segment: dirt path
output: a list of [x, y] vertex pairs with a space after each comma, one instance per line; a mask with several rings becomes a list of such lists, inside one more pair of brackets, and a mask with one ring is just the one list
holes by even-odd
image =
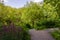
[[29, 33], [31, 36], [31, 40], [54, 40], [54, 38], [50, 35], [49, 30], [37, 30], [39, 31], [32, 29], [28, 31], [30, 32]]

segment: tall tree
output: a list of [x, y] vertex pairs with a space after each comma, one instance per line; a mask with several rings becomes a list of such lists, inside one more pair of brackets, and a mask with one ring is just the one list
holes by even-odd
[[56, 7], [56, 10], [60, 17], [60, 0], [44, 0], [44, 2], [49, 3], [53, 6]]

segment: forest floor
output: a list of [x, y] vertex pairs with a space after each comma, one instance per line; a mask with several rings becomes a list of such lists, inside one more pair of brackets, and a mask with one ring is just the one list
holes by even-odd
[[58, 30], [58, 28], [54, 28], [54, 29], [52, 27], [51, 29], [39, 30], [31, 29], [30, 28], [29, 33], [31, 36], [31, 40], [56, 40], [51, 36], [50, 32], [53, 32], [55, 30]]

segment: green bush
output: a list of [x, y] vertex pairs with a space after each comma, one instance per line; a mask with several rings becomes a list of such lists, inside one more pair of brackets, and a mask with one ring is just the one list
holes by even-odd
[[46, 21], [42, 24], [45, 25], [46, 28], [54, 28], [56, 24], [56, 22], [54, 21]]
[[52, 32], [52, 36], [57, 40], [60, 40], [60, 30], [58, 31], [56, 31]]

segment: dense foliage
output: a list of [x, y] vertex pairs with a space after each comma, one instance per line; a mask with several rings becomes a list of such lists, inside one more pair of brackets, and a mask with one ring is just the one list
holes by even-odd
[[[30, 28], [34, 28], [38, 29], [39, 28], [40, 29], [45, 28], [58, 27], [60, 26], [60, 21], [59, 17], [60, 17], [57, 11], [56, 10], [56, 6], [55, 8], [52, 4], [51, 6], [51, 3], [44, 3], [42, 4], [38, 3], [34, 3], [32, 2], [27, 4], [23, 7], [18, 9], [9, 7], [10, 6], [5, 6], [2, 4], [0, 4], [1, 5], [0, 8], [0, 26], [2, 26], [4, 22], [6, 25], [10, 25], [9, 24], [11, 20], [16, 26], [20, 26], [26, 30], [26, 29]], [[48, 6], [49, 6], [49, 7], [48, 8]]]
[[[51, 25], [53, 27], [57, 25], [55, 24], [59, 17], [56, 11], [55, 7], [51, 6], [53, 5], [47, 4], [44, 3], [42, 7], [39, 3], [38, 5], [33, 3], [31, 3], [31, 4], [27, 6], [24, 12], [22, 13], [22, 17], [21, 18], [23, 21], [31, 26], [31, 28], [39, 28], [41, 26], [45, 26], [45, 27], [48, 26], [47, 28], [49, 28]], [[49, 7], [48, 8], [48, 6], [49, 6]], [[43, 28], [44, 28], [44, 27], [43, 27]]]

